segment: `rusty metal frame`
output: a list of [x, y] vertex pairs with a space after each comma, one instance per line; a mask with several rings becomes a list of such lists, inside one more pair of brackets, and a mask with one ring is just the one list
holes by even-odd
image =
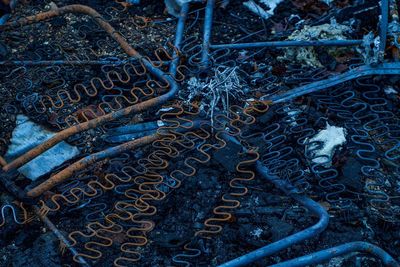
[[151, 99], [105, 115], [84, 123], [79, 124], [59, 132], [52, 138], [34, 148], [3, 167], [6, 172], [17, 168], [23, 165], [60, 142], [73, 135], [99, 126], [105, 123], [122, 117], [131, 114], [142, 112], [150, 108], [161, 104], [173, 98], [179, 90], [179, 86], [172, 76], [153, 66], [151, 62], [139, 53], [126, 41], [124, 37], [120, 34], [95, 10], [87, 6], [81, 5], [70, 5], [51, 10], [47, 12], [40, 13], [36, 15], [23, 18], [8, 23], [0, 27], [0, 30], [8, 30], [13, 29], [47, 20], [59, 16], [70, 13], [87, 15], [94, 19], [120, 46], [124, 50], [126, 54], [136, 59], [155, 76], [161, 80], [167, 82], [170, 86], [169, 92]]

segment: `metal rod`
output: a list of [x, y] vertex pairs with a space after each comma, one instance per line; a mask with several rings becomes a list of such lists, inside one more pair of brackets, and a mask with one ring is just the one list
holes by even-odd
[[270, 266], [273, 267], [302, 267], [310, 265], [317, 264], [324, 262], [332, 258], [340, 256], [354, 252], [362, 252], [371, 254], [381, 259], [382, 263], [386, 266], [395, 267], [400, 267], [399, 263], [393, 258], [385, 251], [379, 247], [369, 243], [360, 241], [358, 242], [351, 242], [327, 249], [319, 251], [314, 253], [290, 260], [276, 264]]
[[386, 48], [387, 37], [389, 18], [389, 0], [381, 0], [381, 9], [380, 28], [379, 34], [380, 38], [380, 42], [379, 49], [382, 59], [383, 59], [385, 50]]
[[70, 165], [66, 168], [54, 175], [42, 183], [27, 192], [27, 196], [32, 198], [37, 197], [49, 190], [58, 184], [64, 181], [70, 177], [75, 173], [80, 170], [84, 169], [97, 162], [107, 158], [114, 157], [126, 151], [132, 150], [137, 148], [151, 143], [159, 138], [158, 134], [148, 136], [137, 139], [117, 146], [106, 149], [97, 153], [92, 154]]
[[279, 103], [289, 101], [301, 96], [311, 93], [324, 90], [333, 86], [362, 77], [373, 75], [400, 75], [400, 63], [396, 62], [394, 63], [384, 63], [377, 66], [373, 66], [363, 65], [354, 69], [348, 71], [342, 74], [338, 74], [324, 80], [312, 83], [296, 88], [284, 93], [271, 96], [266, 98], [274, 103]]
[[[180, 50], [182, 41], [183, 39], [185, 28], [185, 23], [188, 15], [189, 7], [189, 3], [184, 3], [181, 8], [177, 25], [174, 45], [176, 49]], [[174, 50], [173, 59], [169, 69], [169, 71], [174, 77], [176, 74], [177, 68], [179, 64], [179, 56], [176, 50]]]
[[[135, 149], [142, 146], [149, 144], [158, 139], [163, 135], [157, 132], [156, 134], [139, 138], [135, 140], [113, 147], [104, 150], [90, 155], [85, 157], [78, 161], [70, 165], [66, 168], [56, 174], [53, 175], [48, 179], [34, 188], [27, 192], [27, 196], [32, 198], [37, 197], [49, 190], [58, 184], [68, 179], [75, 173], [90, 166], [99, 161], [109, 158], [114, 157], [124, 152]], [[182, 124], [180, 128], [174, 129], [174, 131], [182, 133], [191, 130], [196, 129], [202, 125], [203, 121], [197, 120], [197, 121]]]
[[23, 66], [37, 66], [58, 65], [121, 65], [130, 62], [130, 60], [123, 60], [117, 59], [119, 60], [37, 60], [39, 61], [31, 60], [18, 60], [4, 61], [0, 61], [0, 65], [10, 66], [14, 65]]
[[[274, 254], [287, 248], [311, 238], [314, 237], [325, 230], [329, 222], [329, 216], [326, 210], [318, 203], [306, 196], [298, 193], [296, 188], [287, 181], [280, 178], [274, 174], [271, 173], [268, 168], [263, 165], [260, 161], [256, 161], [256, 168], [258, 172], [263, 178], [272, 183], [286, 194], [304, 206], [319, 218], [317, 223], [310, 227], [280, 240], [265, 246], [221, 265], [218, 267], [230, 267], [245, 266], [263, 258]], [[223, 133], [223, 138], [230, 141], [237, 143], [239, 142], [233, 137]]]
[[303, 46], [301, 47], [310, 46], [356, 46], [362, 44], [363, 40], [321, 40], [317, 41], [277, 41], [265, 42], [243, 43], [221, 44], [211, 44], [210, 47], [212, 49], [237, 49], [258, 48], [275, 48], [292, 47]]
[[84, 258], [79, 255], [79, 254], [71, 244], [58, 229], [50, 220], [47, 216], [41, 213], [39, 208], [35, 205], [34, 208], [35, 212], [40, 219], [56, 236], [69, 250], [78, 261], [78, 263], [82, 266], [90, 267], [88, 266], [91, 266], [86, 262]]
[[213, 15], [215, 3], [215, 0], [207, 0], [207, 5], [205, 11], [204, 30], [203, 37], [202, 53], [201, 60], [201, 67], [204, 69], [208, 68], [209, 64], [209, 56], [210, 42], [212, 31]]
[[[11, 14], [6, 14], [1, 17], [0, 18], [0, 25], [4, 25], [8, 20], [11, 16]], [[10, 1], [9, 5], [11, 10], [14, 10], [16, 7], [19, 1], [20, 0], [14, 0]]]

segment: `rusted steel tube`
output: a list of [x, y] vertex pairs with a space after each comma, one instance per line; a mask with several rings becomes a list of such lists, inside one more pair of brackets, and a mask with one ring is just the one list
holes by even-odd
[[58, 184], [64, 181], [70, 177], [75, 173], [80, 170], [84, 169], [97, 162], [104, 159], [115, 156], [129, 150], [133, 149], [149, 144], [159, 138], [158, 133], [153, 135], [147, 136], [116, 146], [88, 156], [72, 164], [58, 173], [52, 176], [44, 182], [32, 189], [27, 192], [28, 197], [37, 197], [49, 190]]
[[365, 242], [358, 241], [354, 242], [347, 243], [320, 251], [314, 253], [290, 260], [269, 266], [272, 267], [301, 267], [313, 265], [325, 262], [335, 257], [342, 256], [354, 252], [362, 252], [371, 254], [381, 259], [384, 266], [399, 267], [400, 265], [393, 257], [381, 248], [375, 245]]
[[0, 156], [0, 165], [3, 166], [7, 165], [7, 163], [4, 158]]
[[[56, 174], [52, 176], [44, 182], [32, 189], [28, 191], [27, 196], [30, 197], [37, 197], [49, 190], [58, 184], [66, 180], [72, 176], [76, 172], [85, 168], [94, 163], [104, 159], [114, 157], [126, 151], [130, 150], [149, 144], [158, 139], [163, 135], [159, 131], [155, 134], [139, 138], [135, 140], [113, 147], [104, 150], [93, 154], [86, 157], [78, 161]], [[179, 133], [184, 133], [190, 130], [194, 130], [200, 128], [200, 126], [207, 123], [207, 121], [197, 120], [190, 123], [186, 123], [180, 126], [182, 127], [173, 130]]]
[[120, 110], [77, 125], [61, 131], [50, 139], [34, 148], [3, 167], [3, 171], [7, 171], [18, 168], [67, 138], [77, 133], [97, 127], [104, 123], [120, 118], [129, 114], [138, 113], [146, 110], [151, 107], [159, 105], [173, 98], [180, 88], [173, 78], [154, 66], [127, 43], [123, 36], [118, 33], [108, 22], [106, 22], [98, 12], [91, 8], [83, 5], [70, 5], [46, 12], [40, 13], [34, 16], [23, 18], [13, 22], [10, 22], [0, 28], [4, 30], [16, 28], [21, 26], [39, 22], [45, 20], [68, 13], [78, 13], [91, 16], [97, 23], [119, 43], [121, 47], [127, 54], [140, 60], [147, 69], [155, 76], [161, 80], [166, 81], [170, 86], [170, 91], [160, 96]]
[[[158, 131], [156, 134], [143, 137], [111, 148], [106, 149], [102, 151], [88, 156], [74, 163], [58, 173], [52, 176], [44, 182], [32, 189], [27, 192], [27, 197], [37, 197], [49, 190], [58, 184], [66, 180], [71, 177], [74, 173], [87, 167], [101, 160], [108, 158], [114, 157], [124, 152], [149, 144], [158, 139], [162, 136]], [[182, 133], [192, 130], [198, 129], [201, 125], [206, 123], [205, 121], [197, 120], [190, 123], [184, 124], [179, 128], [173, 130], [177, 132]]]
[[53, 9], [49, 11], [40, 13], [36, 15], [30, 16], [6, 23], [5, 25], [0, 27], [3, 30], [12, 29], [46, 20], [69, 13], [75, 13], [87, 15], [92, 17], [98, 24], [101, 27], [115, 40], [119, 43], [121, 47], [128, 55], [140, 58], [140, 54], [128, 44], [124, 37], [120, 34], [95, 10], [88, 6], [82, 5], [76, 4], [78, 5], [69, 5], [62, 7]]

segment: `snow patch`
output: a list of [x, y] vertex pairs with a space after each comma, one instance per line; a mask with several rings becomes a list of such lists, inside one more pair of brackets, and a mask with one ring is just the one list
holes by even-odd
[[[43, 128], [39, 125], [29, 120], [29, 118], [23, 115], [17, 115], [16, 126], [12, 134], [11, 143], [5, 157], [7, 161], [11, 161], [16, 158], [22, 155], [31, 149], [53, 137], [56, 134]], [[17, 170], [31, 180], [35, 180], [39, 177], [47, 173], [54, 168], [60, 165], [66, 161], [74, 157], [80, 153], [76, 147], [70, 145], [63, 141], [56, 145], [32, 160]]]
[[270, 9], [266, 10], [256, 3], [255, 2], [254, 0], [250, 0], [243, 3], [243, 5], [249, 9], [252, 12], [266, 20], [270, 18], [270, 17], [274, 15], [274, 11], [276, 8], [283, 0], [261, 0], [257, 1], [261, 4], [263, 4], [269, 8]]
[[257, 238], [261, 238], [260, 237], [263, 232], [264, 231], [260, 228], [256, 228], [256, 229], [250, 232], [251, 235]]
[[384, 90], [384, 91], [387, 95], [394, 94], [398, 94], [398, 91], [396, 90], [392, 87], [386, 87]]
[[340, 127], [332, 126], [327, 123], [326, 128], [322, 130], [313, 137], [306, 142], [310, 145], [306, 145], [306, 153], [312, 157], [312, 162], [319, 164], [331, 165], [332, 158], [335, 152], [335, 148], [342, 146], [346, 141], [346, 135], [347, 133], [345, 129]]

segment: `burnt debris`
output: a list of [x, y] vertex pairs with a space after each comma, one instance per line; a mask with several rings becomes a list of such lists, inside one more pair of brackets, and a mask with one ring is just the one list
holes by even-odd
[[400, 45], [399, 2], [392, 0], [197, 0], [133, 1], [70, 0], [0, 1], [0, 266], [388, 266], [400, 266], [400, 146]]

